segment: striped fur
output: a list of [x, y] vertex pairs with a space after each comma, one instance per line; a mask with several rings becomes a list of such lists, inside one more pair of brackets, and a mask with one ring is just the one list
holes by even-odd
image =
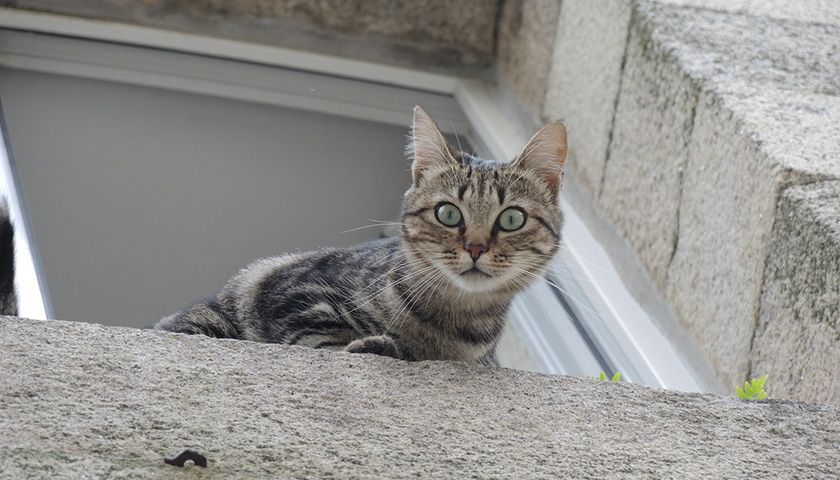
[[15, 262], [14, 233], [13, 226], [10, 219], [8, 207], [5, 198], [0, 196], [0, 315], [17, 315], [18, 311], [18, 304], [15, 286]]
[[[157, 322], [156, 329], [265, 342], [293, 344], [391, 356], [407, 360], [446, 359], [478, 363], [490, 359], [504, 328], [512, 297], [542, 275], [558, 249], [562, 219], [558, 199], [566, 153], [565, 127], [559, 122], [544, 127], [531, 141], [520, 156], [512, 162], [486, 161], [450, 147], [427, 114], [417, 107], [409, 152], [412, 157], [412, 186], [405, 195], [400, 236], [342, 249], [325, 249], [258, 260], [235, 275], [216, 296]], [[526, 222], [513, 232], [502, 229], [501, 213], [514, 206]], [[460, 221], [447, 227], [435, 214], [443, 204], [450, 204], [460, 211]]]

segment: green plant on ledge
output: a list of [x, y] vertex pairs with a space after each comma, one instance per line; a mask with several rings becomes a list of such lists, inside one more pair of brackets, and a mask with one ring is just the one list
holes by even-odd
[[768, 374], [763, 377], [758, 379], [754, 379], [750, 382], [745, 382], [743, 390], [738, 386], [736, 386], [736, 391], [738, 396], [743, 399], [750, 400], [760, 400], [766, 398], [766, 393], [763, 389], [763, 387]]
[[[587, 376], [587, 378], [592, 379], [605, 381], [607, 379], [606, 374], [602, 371], [599, 376]], [[611, 382], [615, 382], [619, 381], [620, 377], [620, 372], [616, 372], [614, 376], [612, 377]]]

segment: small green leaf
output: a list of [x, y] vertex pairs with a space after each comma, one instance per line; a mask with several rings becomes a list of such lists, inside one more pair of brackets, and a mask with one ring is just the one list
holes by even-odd
[[[605, 381], [608, 379], [607, 375], [602, 371], [599, 375], [595, 376], [588, 376], [588, 374], [586, 378], [591, 379]], [[620, 380], [620, 374], [621, 373], [617, 372], [612, 376], [611, 380], [612, 382], [616, 382]]]
[[763, 391], [763, 387], [768, 375], [765, 375], [764, 377], [752, 380], [751, 382], [745, 382], [743, 391], [740, 387], [736, 386], [736, 393], [740, 398], [750, 400], [758, 400], [766, 398], [766, 392]]

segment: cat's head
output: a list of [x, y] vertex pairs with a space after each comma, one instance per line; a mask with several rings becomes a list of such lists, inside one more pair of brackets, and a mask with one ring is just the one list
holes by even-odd
[[407, 151], [412, 158], [412, 187], [404, 194], [402, 240], [408, 260], [418, 274], [422, 273], [432, 287], [448, 283], [468, 292], [516, 293], [541, 276], [558, 249], [563, 218], [558, 203], [558, 196], [562, 181], [567, 149], [565, 126], [559, 122], [548, 124], [532, 138], [519, 156], [511, 162], [487, 161], [458, 150], [449, 145], [428, 114], [419, 107], [415, 107], [412, 135]]

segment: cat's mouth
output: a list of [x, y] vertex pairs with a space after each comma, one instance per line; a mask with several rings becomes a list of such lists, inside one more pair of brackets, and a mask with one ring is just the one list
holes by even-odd
[[481, 270], [477, 266], [473, 266], [473, 267], [459, 274], [463, 277], [470, 278], [492, 278], [492, 276]]

